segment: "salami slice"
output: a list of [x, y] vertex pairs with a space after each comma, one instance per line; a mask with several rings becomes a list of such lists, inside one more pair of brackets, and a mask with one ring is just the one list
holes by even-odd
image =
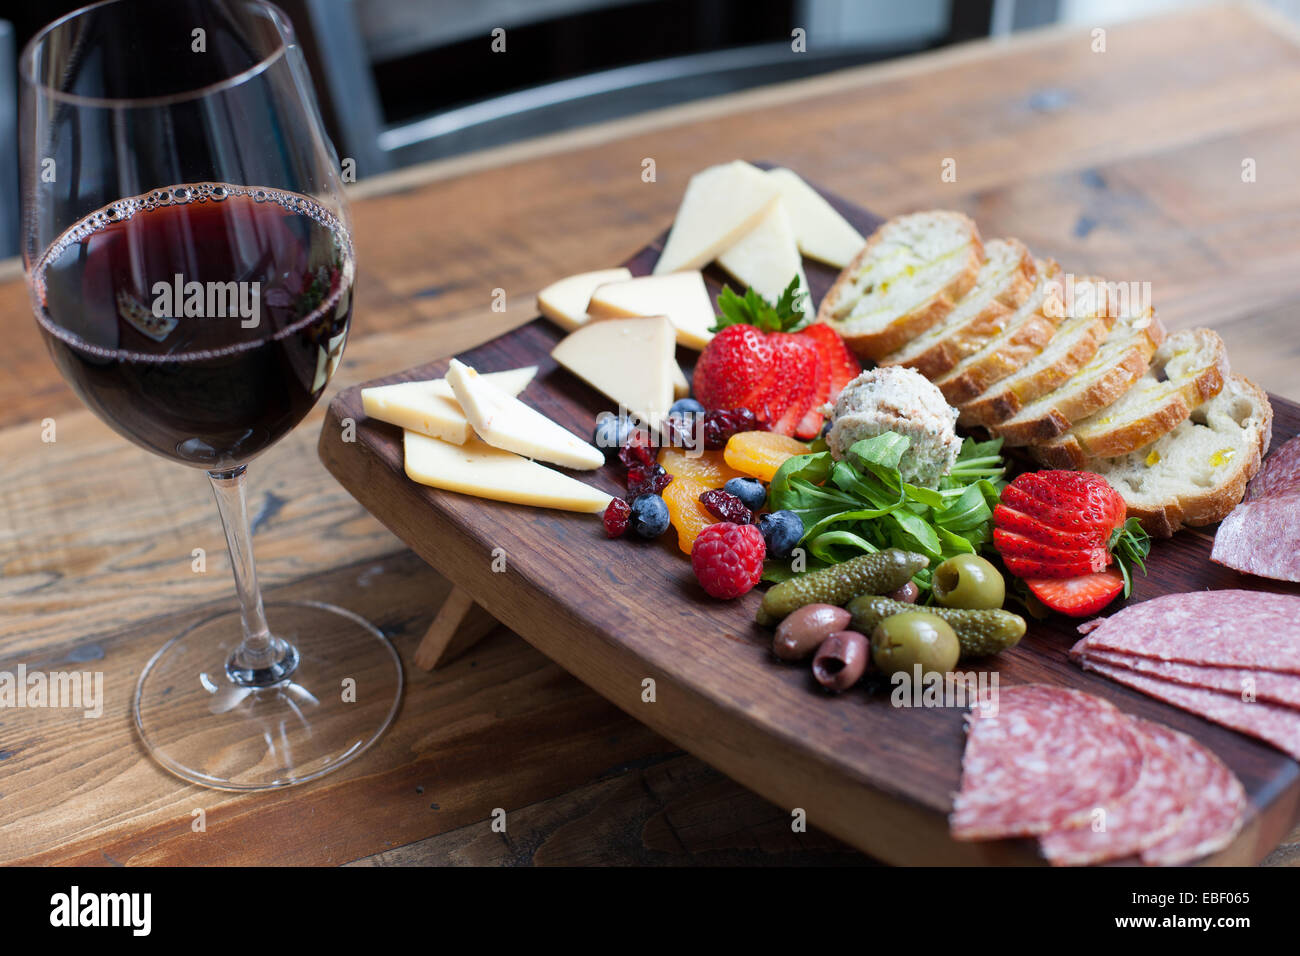
[[1238, 778], [1210, 751], [1188, 736], [1161, 725], [1143, 723], [1147, 732], [1180, 767], [1186, 792], [1184, 809], [1173, 833], [1142, 851], [1142, 861], [1149, 865], [1181, 865], [1222, 849], [1233, 840], [1243, 823], [1247, 805], [1246, 794]]
[[1104, 650], [1088, 650], [1082, 653], [1088, 659], [1185, 685], [1209, 689], [1236, 696], [1244, 700], [1261, 700], [1300, 710], [1300, 675], [1246, 669], [1187, 664], [1160, 660]]
[[1254, 575], [1300, 583], [1300, 436], [1296, 436], [1277, 449], [1267, 458], [1259, 474], [1249, 483], [1243, 500], [1221, 523], [1216, 532], [1211, 558], [1215, 562]]
[[1225, 667], [1240, 667], [1300, 674], [1300, 596], [1237, 590], [1218, 590], [1166, 595], [1123, 608], [1098, 624], [1090, 621], [1079, 629], [1088, 635], [1075, 647], [1082, 653], [1102, 649], [1168, 661]]
[[1178, 829], [1191, 794], [1176, 752], [1170, 748], [1158, 725], [1132, 718], [1131, 728], [1143, 754], [1139, 778], [1134, 786], [1108, 803], [1099, 803], [1087, 825], [1048, 833], [1040, 838], [1040, 849], [1046, 859], [1054, 865], [1084, 865], [1134, 856], [1166, 839]]
[[1144, 675], [1112, 665], [1091, 660], [1084, 656], [1081, 665], [1149, 695], [1214, 722], [1262, 740], [1278, 748], [1295, 759], [1300, 760], [1300, 713], [1293, 709], [1262, 701], [1246, 702], [1235, 696], [1211, 690], [1183, 685]]
[[1109, 805], [1137, 783], [1143, 764], [1143, 751], [1133, 732], [1131, 719], [1105, 701], [1081, 692], [1037, 683], [1000, 689], [996, 714], [987, 717], [977, 708], [967, 714], [967, 741], [962, 763], [962, 782], [949, 823], [955, 839], [972, 840], [1034, 835], [1088, 824], [1094, 807]]

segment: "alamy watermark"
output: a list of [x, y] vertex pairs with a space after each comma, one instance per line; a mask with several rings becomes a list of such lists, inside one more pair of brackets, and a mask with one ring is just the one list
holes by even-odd
[[151, 290], [154, 296], [152, 307], [153, 316], [160, 319], [181, 317], [216, 318], [239, 317], [241, 328], [254, 329], [260, 324], [261, 308], [261, 281], [211, 281], [204, 283], [196, 281], [185, 282], [182, 274], [176, 273], [171, 282], [161, 281], [155, 283]]
[[29, 671], [24, 664], [19, 664], [16, 671], [0, 671], [0, 708], [61, 708], [82, 709], [85, 718], [98, 718], [102, 716], [104, 699], [103, 690], [104, 676], [102, 671], [91, 672]]

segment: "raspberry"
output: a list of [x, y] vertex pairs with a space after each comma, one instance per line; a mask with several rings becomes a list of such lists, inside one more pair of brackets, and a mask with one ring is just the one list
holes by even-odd
[[699, 494], [699, 499], [709, 512], [721, 521], [744, 525], [752, 524], [753, 518], [752, 512], [742, 503], [738, 497], [723, 490], [713, 489]]
[[659, 495], [673, 479], [660, 464], [655, 463], [645, 467], [637, 465], [630, 466], [627, 473], [628, 499], [633, 499], [644, 494]]
[[626, 531], [631, 513], [631, 509], [628, 503], [622, 499], [615, 498], [610, 501], [603, 515], [603, 523], [607, 535], [610, 539], [621, 537]]
[[619, 452], [619, 459], [625, 466], [630, 468], [635, 465], [647, 466], [654, 462], [654, 442], [648, 431], [644, 429], [638, 428], [630, 433]]
[[722, 522], [703, 529], [696, 538], [691, 554], [692, 566], [698, 581], [707, 593], [718, 599], [732, 599], [748, 592], [760, 581], [766, 550], [762, 536], [754, 525], [739, 525], [728, 522]]

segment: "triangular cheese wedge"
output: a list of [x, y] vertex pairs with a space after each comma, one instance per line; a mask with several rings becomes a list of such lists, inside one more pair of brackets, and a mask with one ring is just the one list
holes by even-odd
[[845, 267], [865, 245], [866, 239], [818, 193], [795, 173], [786, 168], [775, 168], [767, 171], [766, 176], [778, 185], [799, 249], [805, 255], [841, 269]]
[[670, 371], [673, 379], [673, 395], [676, 400], [690, 395], [690, 384], [685, 374], [674, 358], [672, 362]]
[[594, 319], [666, 315], [675, 328], [678, 343], [694, 349], [703, 349], [714, 336], [710, 329], [717, 322], [713, 304], [701, 273], [696, 270], [659, 276], [643, 276], [600, 286], [593, 293], [586, 310]]
[[710, 167], [691, 177], [662, 253], [653, 271], [656, 275], [702, 268], [753, 228], [780, 194], [777, 184], [749, 163], [737, 160], [730, 163]]
[[622, 267], [583, 273], [567, 277], [549, 285], [538, 293], [537, 304], [539, 312], [568, 331], [572, 331], [588, 322], [587, 305], [595, 289], [603, 284], [630, 279], [632, 275], [629, 269]]
[[777, 202], [757, 226], [718, 258], [718, 263], [744, 286], [752, 288], [774, 305], [794, 277], [799, 278], [799, 288], [805, 293], [800, 301], [801, 311], [806, 315], [812, 314], [807, 282], [800, 253], [783, 203]]
[[[366, 416], [456, 444], [464, 444], [472, 436], [472, 429], [446, 379], [399, 383], [363, 389], [361, 395]], [[510, 396], [518, 396], [538, 372], [536, 365], [502, 372], [485, 373], [481, 376]]]
[[427, 486], [505, 502], [588, 513], [601, 513], [612, 499], [611, 495], [569, 476], [510, 452], [488, 445], [473, 436], [461, 446], [406, 430], [404, 434], [405, 471], [409, 478]]
[[640, 420], [656, 426], [667, 413], [675, 395], [674, 379], [682, 373], [675, 359], [674, 329], [666, 318], [657, 316], [648, 318], [613, 319], [593, 322], [569, 335], [552, 350], [552, 358]]
[[447, 379], [467, 419], [479, 437], [492, 446], [573, 469], [588, 470], [601, 467], [605, 462], [603, 453], [542, 414], [493, 385], [471, 367], [452, 358], [447, 374]]

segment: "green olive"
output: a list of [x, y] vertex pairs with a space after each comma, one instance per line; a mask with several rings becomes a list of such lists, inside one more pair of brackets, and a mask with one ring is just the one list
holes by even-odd
[[960, 554], [944, 561], [933, 571], [932, 590], [937, 603], [945, 607], [977, 610], [1002, 608], [1005, 597], [1005, 582], [998, 570], [987, 560], [975, 554]]
[[871, 640], [873, 662], [883, 673], [890, 674], [900, 672], [913, 673], [914, 665], [920, 665], [923, 674], [934, 671], [947, 673], [957, 664], [960, 654], [960, 644], [952, 627], [937, 615], [919, 610], [892, 615], [883, 619], [874, 630]]

